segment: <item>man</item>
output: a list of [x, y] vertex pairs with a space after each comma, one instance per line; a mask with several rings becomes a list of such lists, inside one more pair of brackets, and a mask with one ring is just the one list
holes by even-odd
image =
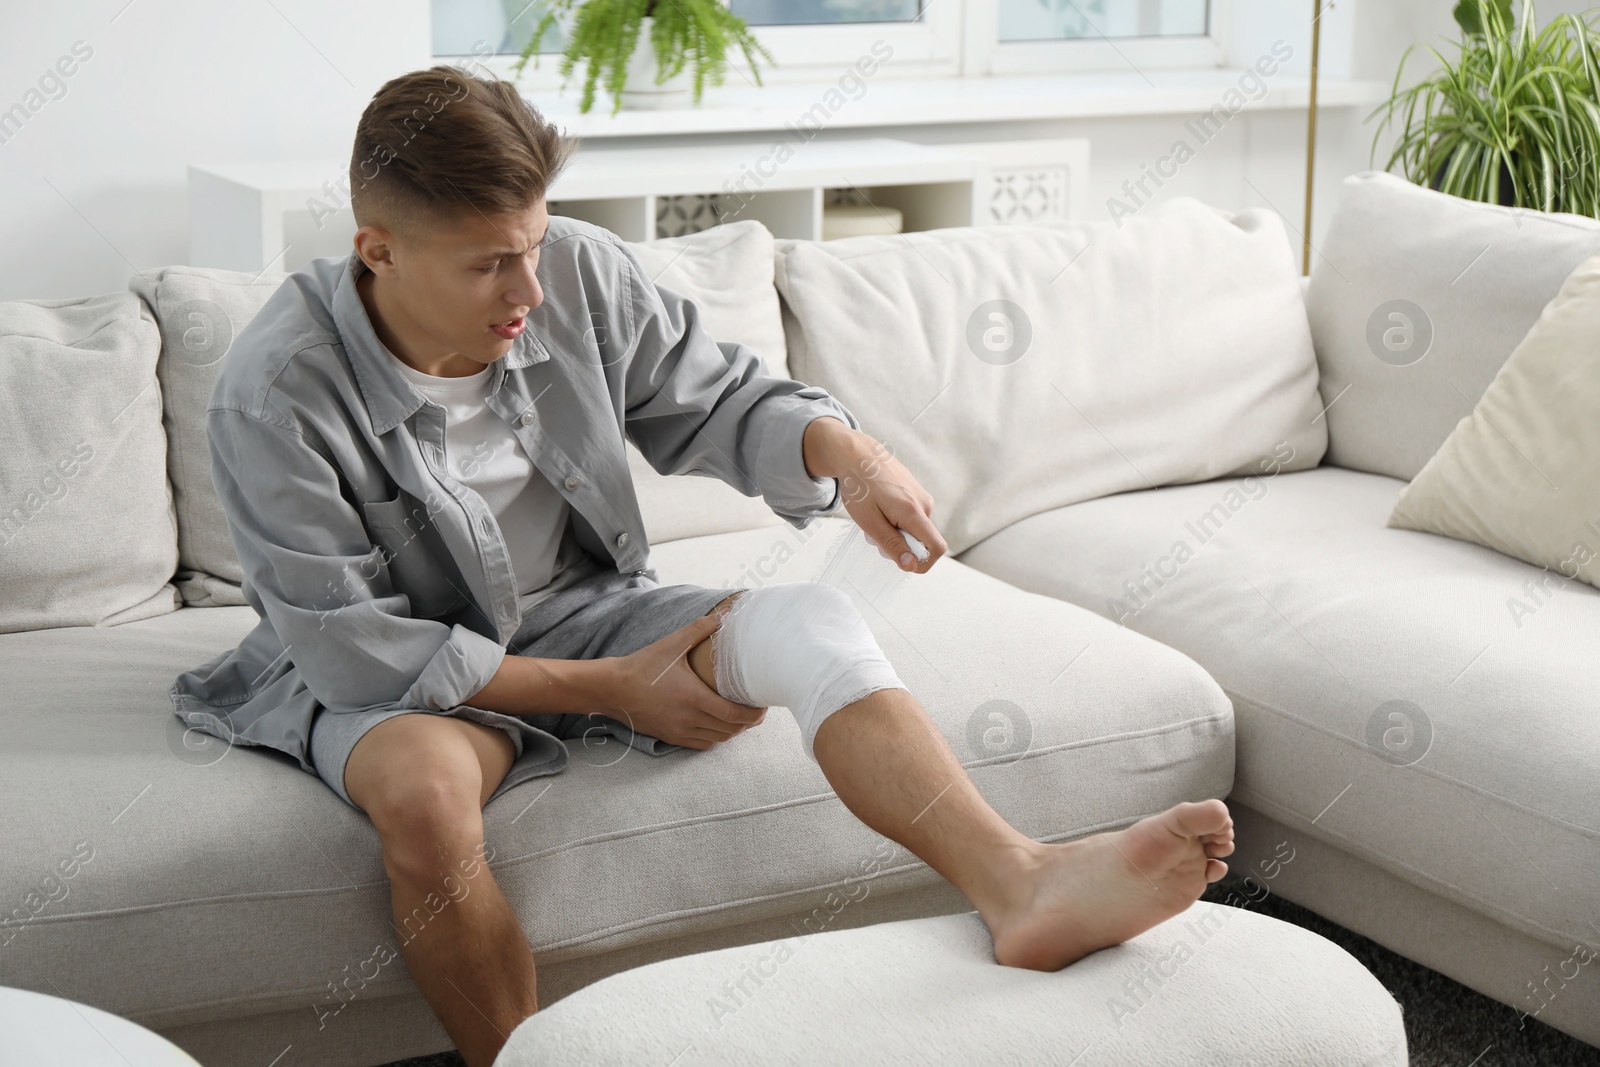
[[[986, 804], [937, 730], [886, 661], [848, 598], [826, 586], [797, 582], [739, 591], [657, 583], [626, 463], [625, 435], [659, 472], [711, 474], [764, 501], [798, 529], [840, 501], [872, 542], [909, 572], [925, 573], [945, 551], [928, 494], [825, 390], [769, 375], [749, 347], [710, 338], [693, 303], [652, 283], [629, 248], [604, 229], [547, 213], [544, 195], [572, 148], [509, 84], [438, 65], [385, 83], [360, 118], [351, 162], [354, 254], [314, 261], [290, 277], [234, 342], [207, 409], [213, 476], [260, 623], [238, 648], [180, 676], [172, 690], [179, 717], [222, 737], [285, 750], [371, 819], [381, 839], [397, 923], [434, 892], [453, 898], [403, 950], [409, 970], [469, 1065], [488, 1067], [510, 1030], [538, 1008], [530, 944], [478, 852], [484, 844], [482, 806], [519, 782], [566, 767], [565, 739], [596, 728], [647, 752], [711, 748], [762, 722], [768, 705], [792, 709], [811, 755], [850, 811], [951, 879], [984, 917], [1000, 963], [1051, 971], [1179, 913], [1226, 870], [1232, 823], [1220, 800], [1180, 805], [1123, 831], [1065, 844], [1039, 844], [1016, 831]], [[925, 561], [910, 554], [903, 531], [927, 545]]]

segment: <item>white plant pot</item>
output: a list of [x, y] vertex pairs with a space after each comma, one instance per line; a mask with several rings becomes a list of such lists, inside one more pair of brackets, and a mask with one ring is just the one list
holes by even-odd
[[644, 16], [635, 47], [630, 57], [620, 103], [624, 109], [654, 109], [677, 108], [691, 106], [693, 78], [692, 60], [676, 75], [658, 86], [655, 80], [659, 68], [650, 36], [653, 24], [653, 16]]

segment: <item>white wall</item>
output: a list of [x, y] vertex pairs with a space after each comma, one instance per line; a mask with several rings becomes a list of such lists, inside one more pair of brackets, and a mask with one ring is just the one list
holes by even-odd
[[[0, 299], [59, 298], [122, 290], [133, 271], [184, 262], [187, 256], [186, 167], [191, 162], [345, 157], [359, 112], [385, 79], [429, 64], [429, 0], [275, 0], [271, 3], [210, 0], [89, 0], [68, 5], [0, 1], [0, 112], [20, 103], [80, 40], [92, 53], [42, 106], [0, 146]], [[1269, 203], [1299, 226], [1304, 182], [1304, 114], [1263, 112], [1240, 116], [1161, 195], [1193, 195], [1232, 209]], [[1410, 41], [1451, 37], [1448, 0], [1338, 0], [1323, 20], [1323, 76], [1389, 79], [1401, 51]], [[1186, 115], [1028, 125], [1025, 132], [1089, 136], [1092, 141], [1092, 200], [1099, 205], [1170, 147]], [[1249, 64], [1281, 36], [1296, 50], [1288, 69], [1304, 69], [1309, 52], [1310, 0], [1232, 0], [1232, 60]], [[1323, 116], [1313, 241], [1325, 224], [1339, 176], [1368, 165], [1364, 108], [1329, 111]], [[972, 132], [910, 127], [898, 133], [920, 140], [974, 139]], [[1020, 131], [994, 127], [981, 136], [1018, 136]], [[1562, 7], [1552, 1], [1539, 9], [1542, 20]]]
[[185, 262], [188, 248], [186, 187], [189, 162], [347, 156], [355, 122], [377, 88], [388, 78], [428, 63], [428, 0], [255, 0], [97, 0], [56, 4], [0, 0], [0, 112], [18, 104], [80, 39], [93, 54], [45, 102], [18, 131], [8, 124], [0, 148], [0, 299], [68, 297], [123, 290], [135, 270]]

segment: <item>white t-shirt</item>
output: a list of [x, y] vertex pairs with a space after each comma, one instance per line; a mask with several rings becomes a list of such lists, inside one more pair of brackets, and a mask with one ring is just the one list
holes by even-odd
[[466, 377], [441, 377], [423, 373], [390, 354], [401, 371], [423, 394], [446, 409], [445, 463], [453, 476], [480, 494], [499, 524], [517, 578], [520, 612], [601, 568], [577, 542], [570, 532], [570, 506], [532, 461], [506, 422], [485, 403], [493, 365]]

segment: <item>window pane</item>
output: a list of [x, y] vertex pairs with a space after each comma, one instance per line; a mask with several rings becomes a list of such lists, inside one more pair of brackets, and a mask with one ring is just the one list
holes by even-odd
[[[545, 5], [539, 0], [431, 0], [432, 20], [432, 54], [439, 57], [464, 56], [479, 54], [520, 55], [545, 11]], [[541, 53], [558, 53], [566, 46], [558, 25], [553, 25], [546, 32], [541, 44]], [[476, 42], [486, 42], [474, 53]]]
[[1203, 35], [1207, 32], [1208, 0], [999, 0], [998, 38], [1002, 41], [1085, 39]]
[[751, 26], [764, 25], [877, 22], [900, 22], [915, 21], [920, 11], [920, 0], [730, 0], [729, 9]]

